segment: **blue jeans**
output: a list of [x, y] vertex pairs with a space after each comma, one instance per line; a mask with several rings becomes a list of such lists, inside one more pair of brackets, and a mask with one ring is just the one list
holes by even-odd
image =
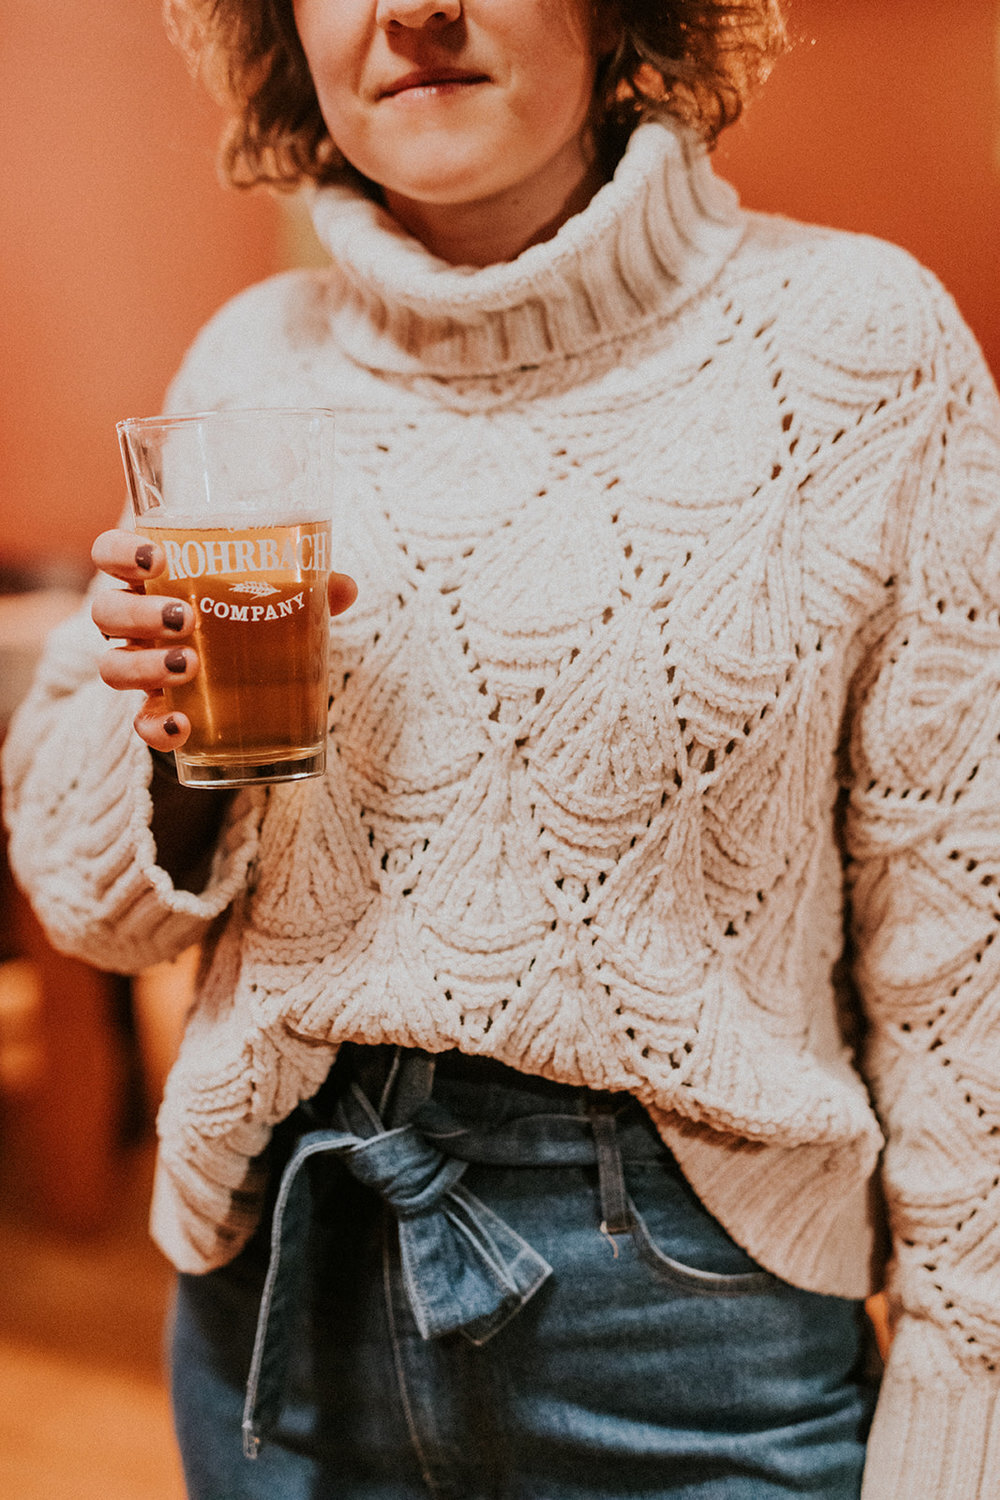
[[794, 1289], [760, 1268], [701, 1206], [636, 1103], [525, 1077], [486, 1060], [404, 1053], [348, 1048], [321, 1094], [275, 1132], [274, 1213], [235, 1262], [204, 1277], [179, 1278], [171, 1348], [175, 1416], [190, 1500], [639, 1500], [857, 1500], [874, 1394], [862, 1305]]

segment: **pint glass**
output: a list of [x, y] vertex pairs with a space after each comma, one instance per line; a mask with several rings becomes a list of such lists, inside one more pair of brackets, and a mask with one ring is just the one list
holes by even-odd
[[186, 601], [197, 621], [191, 641], [200, 661], [193, 681], [164, 689], [166, 705], [189, 716], [191, 736], [175, 754], [179, 782], [194, 787], [229, 787], [317, 776], [325, 769], [328, 697], [329, 620], [326, 585], [331, 566], [333, 413], [319, 409], [239, 410], [125, 420], [117, 428], [137, 532], [164, 549], [168, 566], [146, 584], [146, 592]]

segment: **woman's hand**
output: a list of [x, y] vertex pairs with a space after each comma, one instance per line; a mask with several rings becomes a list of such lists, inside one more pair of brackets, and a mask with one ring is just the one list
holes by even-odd
[[[164, 686], [187, 683], [198, 673], [198, 657], [190, 642], [195, 623], [193, 610], [183, 601], [144, 594], [145, 582], [163, 572], [166, 559], [162, 548], [122, 529], [103, 532], [94, 543], [91, 556], [96, 567], [125, 585], [123, 589], [100, 592], [93, 600], [91, 617], [108, 640], [122, 640], [124, 644], [110, 648], [99, 660], [100, 677], [113, 689], [144, 691], [146, 698], [133, 723], [138, 734], [153, 749], [170, 752], [183, 744], [190, 734], [190, 721], [182, 712], [167, 712], [163, 697]], [[344, 574], [331, 573], [328, 584], [330, 614], [340, 614], [354, 602], [358, 591], [352, 579]]]
[[166, 751], [182, 745], [191, 731], [186, 714], [166, 712], [162, 690], [167, 683], [181, 684], [191, 680], [198, 671], [198, 656], [187, 642], [194, 628], [193, 610], [181, 601], [144, 594], [144, 583], [162, 572], [166, 564], [163, 549], [123, 529], [103, 532], [94, 543], [91, 556], [96, 567], [124, 584], [125, 588], [96, 594], [91, 611], [93, 620], [107, 639], [123, 639], [123, 644], [107, 651], [98, 662], [101, 678], [117, 690], [142, 690], [147, 696], [133, 724], [138, 734], [151, 748]]

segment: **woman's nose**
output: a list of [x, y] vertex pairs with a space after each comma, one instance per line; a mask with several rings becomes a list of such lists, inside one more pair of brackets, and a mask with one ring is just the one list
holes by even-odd
[[427, 26], [444, 26], [458, 19], [462, 12], [462, 0], [377, 0], [376, 13], [376, 23], [382, 30], [417, 29]]

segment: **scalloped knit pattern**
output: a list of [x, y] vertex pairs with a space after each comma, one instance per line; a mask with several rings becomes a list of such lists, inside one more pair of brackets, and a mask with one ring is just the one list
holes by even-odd
[[[880, 1275], [882, 1214], [874, 1175], [886, 1131], [885, 1184], [895, 1242], [890, 1284], [901, 1318], [870, 1447], [865, 1500], [977, 1500], [1000, 1481], [1000, 584], [1000, 409], [983, 359], [946, 294], [902, 252], [879, 243], [746, 214], [682, 133], [647, 125], [636, 135], [614, 180], [553, 240], [508, 265], [472, 272], [439, 264], [347, 185], [321, 191], [313, 209], [335, 269], [279, 277], [238, 297], [200, 335], [170, 395], [173, 407], [318, 404], [340, 409], [337, 565], [358, 579], [359, 603], [333, 626], [329, 773], [321, 780], [239, 796], [205, 892], [176, 891], [158, 865], [149, 829], [149, 757], [128, 729], [134, 705], [93, 679], [101, 641], [82, 617], [59, 631], [7, 743], [5, 770], [12, 859], [56, 941], [106, 966], [135, 969], [210, 933], [199, 997], [162, 1109], [153, 1232], [178, 1267], [201, 1272], [233, 1256], [257, 1222], [269, 1129], [318, 1086], [344, 1039], [483, 1053], [546, 1077], [637, 1095], [705, 1203], [763, 1264], [800, 1286], [838, 1295], [864, 1296]], [[853, 921], [853, 983], [844, 959], [845, 882]], [[855, 984], [868, 1012], [863, 1055], [857, 1048]]]

